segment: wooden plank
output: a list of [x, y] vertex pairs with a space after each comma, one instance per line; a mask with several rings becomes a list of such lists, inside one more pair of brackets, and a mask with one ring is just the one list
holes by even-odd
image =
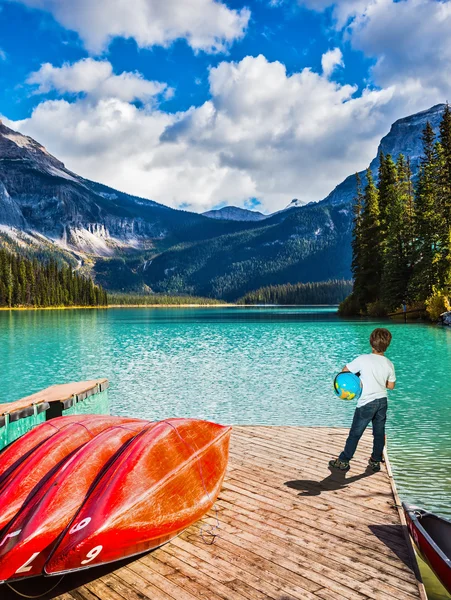
[[[389, 464], [379, 474], [359, 479], [358, 474], [364, 471], [373, 442], [368, 432], [364, 435], [350, 472], [334, 483], [328, 467], [328, 460], [342, 449], [348, 430], [338, 428], [245, 426], [234, 428], [228, 473], [215, 509], [169, 544], [71, 592], [71, 600], [369, 600], [403, 600], [426, 599], [412, 569], [411, 555], [402, 527], [402, 516], [395, 508], [399, 501], [390, 481], [391, 473]], [[218, 536], [212, 545], [205, 544], [201, 535], [203, 528], [218, 525]], [[286, 483], [299, 481], [299, 489]], [[59, 600], [69, 600], [65, 593]]]
[[387, 451], [384, 450], [385, 461], [390, 484], [391, 487], [402, 526], [405, 538], [414, 568], [420, 594], [421, 600], [428, 600], [427, 594], [422, 580], [420, 571], [412, 541], [411, 541], [404, 512], [402, 506], [398, 493], [389, 458]]
[[107, 379], [103, 378], [101, 379], [55, 385], [49, 387], [45, 389], [16, 401], [8, 403], [0, 403], [0, 414], [3, 414], [44, 402], [61, 402], [71, 398], [75, 395], [79, 395], [92, 390], [98, 386], [102, 386], [108, 383]]

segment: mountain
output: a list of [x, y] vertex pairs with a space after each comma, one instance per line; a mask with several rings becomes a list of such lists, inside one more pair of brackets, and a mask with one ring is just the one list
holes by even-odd
[[295, 198], [288, 204], [284, 210], [290, 209], [293, 208], [298, 208], [302, 207], [306, 205], [306, 203], [296, 198]]
[[[0, 244], [20, 253], [41, 258], [55, 257], [80, 269], [110, 290], [200, 294], [233, 300], [250, 290], [269, 284], [328, 279], [335, 277], [349, 278], [350, 252], [340, 252], [341, 237], [345, 231], [349, 232], [350, 221], [346, 210], [313, 205], [280, 212], [258, 221], [218, 219], [166, 207], [153, 201], [133, 196], [85, 179], [70, 171], [38, 142], [0, 124]], [[243, 214], [238, 208], [228, 213]]]
[[[18, 252], [41, 257], [54, 256], [93, 276], [95, 280], [109, 290], [158, 292], [201, 295], [234, 300], [248, 292], [267, 285], [350, 278], [352, 217], [352, 203], [355, 193], [355, 176], [351, 175], [324, 200], [300, 206], [294, 199], [287, 208], [257, 221], [216, 218], [168, 208], [153, 201], [133, 196], [85, 179], [70, 171], [37, 142], [0, 124], [0, 245], [6, 245]], [[397, 121], [381, 141], [379, 149], [396, 157], [401, 152], [410, 157], [414, 171], [418, 170], [418, 161], [421, 151], [421, 133], [428, 119], [437, 131], [444, 105], [437, 105], [429, 110]], [[242, 210], [232, 206], [224, 215], [242, 214]], [[377, 172], [378, 157], [371, 162], [371, 170]]]
[[155, 246], [161, 240], [176, 242], [219, 235], [228, 229], [221, 223], [216, 223], [198, 214], [173, 209], [149, 200], [133, 196], [85, 179], [66, 169], [65, 165], [34, 140], [8, 128], [0, 120], [0, 225], [25, 232], [39, 241], [42, 237], [64, 250], [91, 254], [95, 256], [114, 256], [118, 251], [142, 249]]
[[[410, 158], [413, 175], [417, 175], [422, 148], [421, 135], [428, 120], [431, 124], [435, 133], [439, 133], [439, 126], [445, 106], [444, 104], [438, 104], [429, 109], [398, 120], [392, 125], [390, 131], [380, 142], [376, 156], [370, 164], [371, 171], [376, 178], [379, 164], [378, 157], [381, 151], [385, 154], [391, 154], [394, 160], [401, 154]], [[355, 174], [352, 174], [336, 187], [323, 201], [327, 204], [337, 205], [351, 203], [356, 193], [356, 181]], [[358, 174], [363, 178], [366, 172], [362, 171]]]
[[232, 206], [228, 206], [216, 210], [212, 210], [202, 213], [205, 216], [209, 218], [221, 220], [244, 221], [259, 221], [267, 218], [268, 215], [264, 215], [263, 213]]
[[[301, 209], [293, 209], [283, 214], [279, 213], [243, 231], [221, 236], [200, 242], [178, 245], [155, 257], [143, 274], [144, 283], [157, 292], [185, 293], [216, 297], [232, 301], [250, 291], [266, 285], [288, 283], [322, 281], [335, 278], [350, 279], [351, 245], [342, 241], [350, 239], [352, 215], [350, 208], [321, 205], [317, 203]], [[97, 279], [104, 285], [110, 285], [109, 281], [101, 276]]]

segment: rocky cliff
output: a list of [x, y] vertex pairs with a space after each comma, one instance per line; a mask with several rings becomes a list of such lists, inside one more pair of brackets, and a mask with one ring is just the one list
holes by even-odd
[[99, 255], [111, 255], [119, 248], [134, 248], [145, 247], [151, 239], [161, 239], [206, 220], [202, 216], [171, 209], [152, 201], [131, 196], [85, 179], [68, 170], [62, 162], [47, 152], [45, 148], [34, 140], [8, 128], [0, 120], [0, 225], [43, 235], [63, 247]]
[[[421, 136], [428, 120], [437, 134], [445, 105], [439, 104], [432, 108], [398, 120], [392, 125], [390, 131], [380, 142], [376, 156], [372, 161], [370, 165], [373, 174], [376, 178], [379, 162], [378, 157], [381, 151], [385, 154], [391, 154], [395, 160], [401, 153], [410, 158], [414, 178], [417, 174], [422, 148]], [[356, 181], [355, 174], [351, 174], [322, 201], [328, 204], [337, 205], [351, 203], [356, 193]], [[366, 172], [362, 171], [358, 174], [363, 178]]]
[[[323, 201], [302, 206], [294, 199], [286, 209], [268, 216], [252, 211], [228, 207], [207, 216], [172, 209], [152, 201], [132, 196], [82, 178], [68, 170], [63, 163], [51, 155], [39, 143], [0, 124], [0, 245], [6, 235], [15, 240], [16, 247], [27, 243], [42, 244], [73, 255], [108, 289], [125, 290], [152, 290], [158, 292], [200, 294], [233, 300], [247, 292], [265, 285], [350, 278], [352, 213], [351, 204], [355, 194], [355, 176], [351, 175]], [[409, 156], [415, 173], [421, 153], [421, 134], [428, 119], [437, 132], [444, 105], [437, 105], [429, 110], [397, 121], [381, 141], [379, 149], [396, 157], [401, 153]], [[377, 156], [371, 163], [372, 172], [377, 173]]]

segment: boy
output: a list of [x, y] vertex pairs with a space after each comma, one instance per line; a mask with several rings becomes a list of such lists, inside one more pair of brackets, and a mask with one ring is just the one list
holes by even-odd
[[343, 372], [359, 373], [363, 385], [362, 394], [358, 401], [350, 431], [344, 450], [338, 458], [329, 462], [330, 467], [347, 472], [350, 468], [349, 462], [353, 457], [359, 441], [370, 421], [372, 421], [373, 433], [373, 450], [368, 465], [374, 472], [380, 471], [380, 464], [385, 443], [385, 427], [387, 408], [387, 396], [386, 389], [394, 390], [396, 379], [394, 365], [384, 354], [390, 344], [392, 337], [391, 333], [385, 328], [377, 328], [370, 334], [370, 344], [372, 348], [372, 353], [359, 356], [343, 368]]

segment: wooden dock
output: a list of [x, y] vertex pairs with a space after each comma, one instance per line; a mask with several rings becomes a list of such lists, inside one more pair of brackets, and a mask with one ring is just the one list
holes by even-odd
[[[242, 426], [233, 428], [230, 463], [223, 489], [213, 511], [203, 520], [163, 547], [138, 559], [110, 567], [66, 576], [52, 592], [41, 597], [65, 600], [327, 600], [408, 600], [426, 597], [423, 586], [416, 578], [412, 553], [396, 506], [397, 502], [386, 468], [375, 474], [365, 469], [371, 450], [371, 434], [365, 434], [348, 474], [330, 472], [327, 461], [343, 448], [348, 430], [334, 428]], [[53, 579], [16, 583], [17, 590], [29, 597], [38, 595], [58, 581]], [[5, 586], [0, 586], [0, 597], [4, 600], [20, 598]], [[211, 533], [217, 534], [212, 544]]]

